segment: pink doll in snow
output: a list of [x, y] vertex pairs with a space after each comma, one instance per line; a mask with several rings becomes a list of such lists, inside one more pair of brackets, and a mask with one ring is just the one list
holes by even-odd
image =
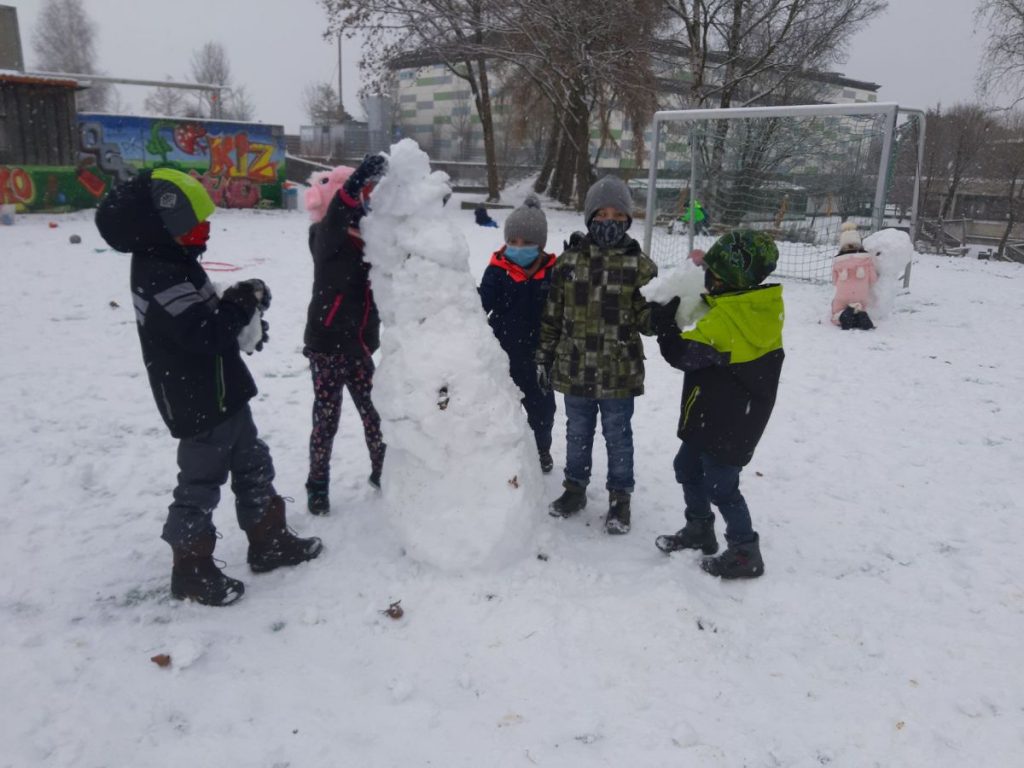
[[348, 166], [338, 166], [328, 171], [318, 171], [311, 174], [308, 181], [309, 186], [305, 193], [305, 203], [311, 219], [315, 223], [320, 221], [324, 216], [332, 198], [337, 195], [345, 182], [355, 170]]
[[834, 259], [832, 267], [832, 279], [836, 289], [832, 304], [831, 318], [833, 323], [846, 329], [853, 328], [869, 329], [873, 327], [867, 312], [871, 305], [871, 288], [878, 278], [873, 256], [864, 250], [855, 223], [847, 222], [842, 225], [839, 240], [839, 252]]

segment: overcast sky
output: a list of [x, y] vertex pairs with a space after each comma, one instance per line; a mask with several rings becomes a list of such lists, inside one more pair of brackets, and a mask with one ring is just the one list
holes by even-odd
[[[337, 47], [321, 37], [327, 22], [321, 4], [313, 0], [84, 0], [85, 8], [98, 27], [97, 50], [100, 68], [113, 76], [162, 79], [168, 75], [183, 79], [188, 74], [191, 52], [208, 40], [225, 44], [236, 83], [247, 85], [260, 121], [284, 125], [291, 134], [305, 121], [300, 100], [303, 86], [314, 81], [337, 81]], [[973, 33], [974, 0], [889, 0], [889, 10], [850, 40], [848, 63], [839, 68], [847, 77], [880, 84], [879, 100], [920, 108], [971, 100], [975, 97], [974, 79], [983, 41]], [[357, 99], [359, 42], [346, 40], [343, 46], [344, 98], [349, 113], [361, 115]], [[35, 65], [31, 42], [42, 0], [0, 0], [17, 8], [28, 67]], [[123, 99], [135, 110], [139, 110], [147, 90], [126, 86], [119, 88]]]

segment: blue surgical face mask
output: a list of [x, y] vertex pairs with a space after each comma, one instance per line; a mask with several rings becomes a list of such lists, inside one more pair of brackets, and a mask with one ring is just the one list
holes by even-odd
[[610, 248], [616, 246], [622, 241], [629, 226], [630, 221], [603, 220], [599, 221], [593, 218], [588, 225], [588, 231], [593, 241], [601, 248]]
[[506, 245], [505, 252], [505, 256], [514, 263], [522, 267], [527, 267], [536, 260], [539, 254], [539, 246], [535, 245], [523, 246], [518, 246]]

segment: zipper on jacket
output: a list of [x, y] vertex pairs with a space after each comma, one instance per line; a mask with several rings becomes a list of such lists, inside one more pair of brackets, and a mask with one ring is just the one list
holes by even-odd
[[225, 399], [226, 395], [226, 390], [223, 365], [223, 359], [221, 355], [216, 355], [216, 367], [215, 374], [216, 388], [217, 404], [220, 411], [225, 413], [226, 409]]
[[330, 327], [341, 304], [342, 303], [343, 295], [339, 293], [335, 298], [324, 321], [324, 327]]
[[683, 422], [683, 427], [686, 427], [690, 414], [691, 410], [695, 403], [700, 393], [700, 386], [696, 385], [687, 400], [684, 407]]

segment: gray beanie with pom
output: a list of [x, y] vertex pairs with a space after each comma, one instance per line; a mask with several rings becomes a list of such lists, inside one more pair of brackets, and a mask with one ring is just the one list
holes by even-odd
[[630, 191], [625, 182], [614, 176], [604, 176], [590, 187], [585, 198], [585, 220], [588, 224], [596, 212], [603, 208], [610, 207], [625, 213], [632, 219], [633, 203]]
[[531, 194], [525, 200], [522, 206], [518, 207], [507, 217], [504, 227], [504, 238], [506, 243], [518, 238], [528, 243], [537, 244], [543, 249], [546, 243], [548, 227], [546, 217], [540, 207], [540, 203], [537, 197]]

